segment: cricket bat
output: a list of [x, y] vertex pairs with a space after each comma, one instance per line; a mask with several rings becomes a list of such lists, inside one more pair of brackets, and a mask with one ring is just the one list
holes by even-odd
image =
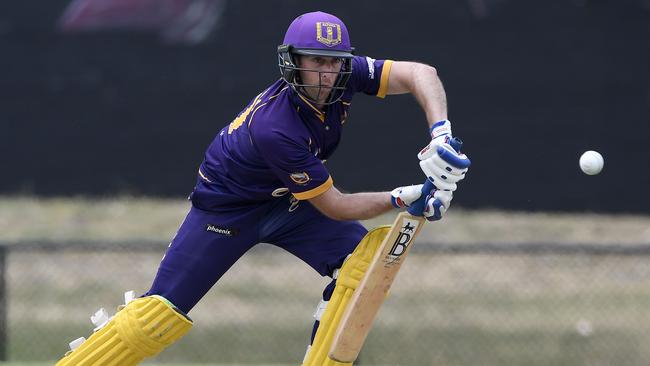
[[403, 211], [398, 215], [389, 232], [377, 250], [364, 278], [354, 293], [351, 300], [344, 312], [335, 334], [329, 354], [330, 359], [340, 362], [354, 362], [357, 358], [360, 351], [371, 328], [375, 317], [387, 294], [410, 249], [411, 245], [423, 226], [426, 219], [422, 217], [417, 217]]
[[[364, 277], [359, 286], [354, 292], [350, 301], [343, 314], [333, 339], [329, 354], [329, 358], [337, 362], [350, 363], [355, 361], [373, 324], [375, 318], [395, 278], [406, 258], [415, 239], [426, 221], [424, 217], [412, 215], [408, 212], [403, 212], [398, 215], [389, 232], [377, 250]], [[427, 194], [436, 187], [427, 179], [422, 189], [422, 194]], [[462, 140], [454, 139], [449, 144], [459, 152], [462, 145]], [[423, 204], [418, 207], [409, 208], [410, 212], [422, 212]]]

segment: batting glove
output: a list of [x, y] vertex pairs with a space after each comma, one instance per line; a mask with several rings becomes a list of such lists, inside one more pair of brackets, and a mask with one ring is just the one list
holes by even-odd
[[422, 193], [422, 184], [414, 185], [395, 188], [391, 193], [391, 202], [393, 206], [397, 208], [401, 208], [410, 207], [410, 205], [421, 197]]
[[[434, 137], [429, 145], [420, 151], [418, 155], [420, 162], [420, 166], [427, 177], [435, 186], [438, 190], [449, 191], [455, 191], [457, 187], [456, 183], [464, 179], [466, 173], [471, 163], [468, 157], [460, 152], [461, 141], [456, 138], [451, 138], [451, 129], [449, 124], [448, 128], [441, 128], [441, 135]], [[443, 122], [439, 122], [432, 128], [434, 135], [437, 131], [435, 126]]]
[[424, 216], [429, 221], [436, 221], [441, 219], [449, 207], [453, 196], [452, 191], [443, 191], [437, 190], [435, 186], [428, 180], [425, 180], [425, 182], [421, 187], [421, 198], [413, 202], [408, 208], [408, 212], [415, 216]]
[[453, 193], [450, 191], [446, 191], [434, 190], [433, 194], [427, 195], [426, 200], [425, 198], [426, 203], [424, 208], [423, 215], [428, 221], [437, 221], [441, 219], [447, 210], [450, 206], [451, 201], [453, 198]]
[[418, 155], [419, 159], [422, 160], [429, 158], [435, 154], [435, 147], [444, 144], [448, 143], [452, 137], [451, 122], [448, 120], [443, 120], [438, 122], [434, 123], [430, 129], [431, 141], [426, 147], [422, 149]]

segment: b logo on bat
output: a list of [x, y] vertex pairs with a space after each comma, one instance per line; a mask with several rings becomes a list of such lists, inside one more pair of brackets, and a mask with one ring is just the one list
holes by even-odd
[[399, 233], [389, 252], [389, 255], [395, 257], [392, 261], [396, 261], [406, 250], [410, 244], [418, 224], [407, 220], [406, 224], [401, 228]]

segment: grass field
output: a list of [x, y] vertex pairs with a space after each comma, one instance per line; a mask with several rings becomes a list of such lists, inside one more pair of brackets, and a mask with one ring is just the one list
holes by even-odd
[[[575, 366], [590, 365], [647, 366], [650, 352], [650, 256], [567, 254], [447, 254], [424, 252], [410, 255], [384, 307], [361, 356], [361, 365], [478, 365]], [[298, 365], [304, 353], [312, 321], [311, 314], [327, 281], [285, 252], [268, 245], [260, 245], [239, 261], [191, 313], [196, 325], [186, 337], [149, 364], [180, 365]], [[67, 342], [91, 331], [89, 317], [99, 306], [111, 311], [119, 304], [124, 290], [146, 291], [164, 250], [150, 252], [61, 250], [11, 252], [7, 259], [8, 325], [10, 361], [52, 361], [65, 352]], [[123, 240], [169, 240], [187, 208], [185, 201], [124, 200], [99, 202], [53, 200], [19, 202], [12, 199], [0, 205], [0, 234], [7, 240], [109, 240], [118, 244]], [[528, 243], [647, 243], [650, 223], [647, 217], [613, 217], [598, 215], [570, 215], [528, 214], [460, 211], [445, 224], [429, 225], [420, 245], [442, 243]], [[31, 230], [9, 212], [12, 208], [30, 217]], [[10, 363], [6, 366], [54, 364], [50, 363]], [[494, 238], [486, 236], [490, 225], [494, 228]], [[385, 218], [365, 224], [372, 227]], [[595, 233], [584, 227], [599, 226]], [[507, 237], [509, 229], [516, 240]]]
[[[647, 309], [650, 304], [650, 258], [558, 256], [418, 255], [410, 257], [380, 315], [362, 356], [367, 364], [440, 365], [633, 365], [645, 365], [650, 356], [650, 318]], [[172, 362], [261, 364], [270, 362], [298, 364], [304, 352], [313, 310], [325, 281], [285, 253], [266, 247], [252, 253], [236, 264], [237, 268], [223, 279], [192, 313], [196, 326], [182, 341], [158, 357], [158, 361]], [[89, 315], [101, 306], [111, 309], [118, 303], [121, 292], [136, 283], [138, 292], [143, 290], [159, 257], [155, 254], [137, 253], [124, 254], [64, 253], [18, 253], [10, 262], [10, 358], [18, 360], [50, 359], [62, 354], [68, 341], [90, 332]], [[39, 271], [29, 270], [28, 262]], [[132, 270], [142, 263], [143, 270]], [[131, 270], [118, 270], [123, 265]]]

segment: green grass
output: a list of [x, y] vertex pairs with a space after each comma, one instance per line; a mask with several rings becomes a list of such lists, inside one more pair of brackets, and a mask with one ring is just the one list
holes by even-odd
[[[569, 330], [559, 334], [553, 331], [495, 331], [474, 327], [447, 329], [424, 329], [412, 332], [397, 328], [378, 327], [371, 334], [361, 357], [362, 365], [476, 365], [491, 366], [514, 365], [528, 366], [629, 365], [646, 365], [650, 352], [646, 346], [650, 340], [646, 331], [634, 332], [612, 329], [602, 330], [587, 338]], [[207, 332], [189, 337], [183, 345], [178, 345], [167, 351], [164, 365], [176, 365], [185, 360], [194, 360], [194, 364], [211, 364], [209, 357], [201, 358], [194, 354], [197, 346], [207, 343], [200, 336], [209, 337], [210, 343], [217, 348], [211, 358], [219, 360], [219, 364], [264, 365], [269, 363], [282, 364], [274, 358], [281, 358], [278, 347], [284, 347], [294, 334], [268, 329], [256, 330], [248, 329], [229, 340], [223, 335], [233, 329]], [[244, 347], [263, 346], [246, 356]], [[293, 352], [289, 349], [281, 348], [281, 354]], [[295, 352], [305, 351], [300, 347]], [[9, 363], [13, 366], [21, 363]], [[390, 349], [384, 346], [390, 344]], [[290, 338], [279, 339], [286, 336]]]
[[[448, 255], [414, 252], [404, 265], [361, 354], [361, 365], [512, 366], [585, 366], [590, 365], [647, 366], [650, 355], [650, 257], [569, 255]], [[187, 336], [147, 365], [298, 365], [303, 356], [313, 320], [311, 316], [327, 280], [318, 276], [308, 266], [276, 248], [265, 246], [254, 249], [238, 262], [191, 312], [196, 326]], [[147, 291], [163, 251], [145, 253], [124, 251], [111, 253], [73, 250], [10, 252], [7, 258], [8, 356], [12, 362], [0, 366], [32, 366], [49, 365], [66, 351], [68, 341], [89, 333], [91, 326], [88, 318], [99, 306], [113, 312], [125, 290]], [[0, 239], [9, 241], [38, 239], [71, 240], [169, 240], [187, 209], [187, 202], [124, 198], [116, 201], [58, 200], [0, 199]], [[517, 242], [610, 242], [631, 243], [648, 242], [649, 217], [631, 218], [590, 215], [582, 216], [454, 211], [443, 224], [427, 225], [423, 241], [436, 243]]]
[[[414, 254], [409, 258], [381, 312], [362, 353], [362, 365], [395, 365], [570, 366], [593, 365], [646, 366], [650, 355], [650, 318], [647, 309], [650, 304], [650, 258], [609, 256], [586, 259], [582, 256], [546, 256], [434, 255]], [[299, 364], [305, 349], [312, 320], [311, 314], [326, 280], [313, 275], [310, 269], [281, 251], [255, 250], [237, 264], [191, 313], [197, 325], [186, 337], [156, 358], [153, 362], [209, 364]], [[9, 355], [11, 360], [34, 361], [55, 359], [65, 351], [67, 341], [89, 333], [88, 317], [99, 305], [109, 309], [119, 301], [120, 293], [134, 283], [139, 291], [145, 289], [151, 275], [150, 270], [137, 271], [138, 263], [154, 269], [160, 255], [141, 253], [99, 255], [95, 253], [64, 253], [20, 253], [10, 259], [10, 312]], [[581, 334], [580, 324], [587, 324], [589, 329]], [[100, 285], [93, 291], [93, 283]]]

